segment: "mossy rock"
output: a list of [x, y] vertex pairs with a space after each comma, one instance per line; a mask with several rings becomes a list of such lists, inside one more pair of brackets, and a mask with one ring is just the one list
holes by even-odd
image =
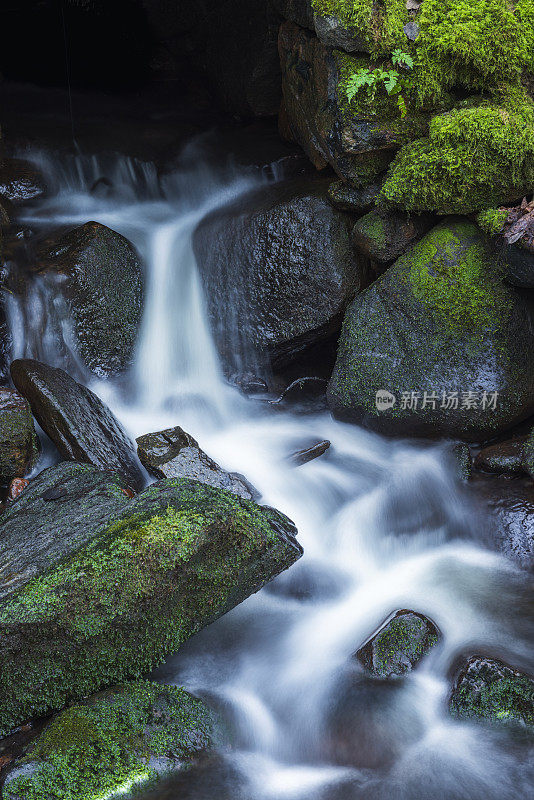
[[376, 633], [357, 651], [356, 656], [362, 665], [372, 676], [383, 679], [388, 679], [402, 677], [415, 668], [418, 664], [439, 641], [440, 633], [436, 625], [429, 619], [423, 615], [413, 611], [405, 610], [400, 610], [382, 624]]
[[[131, 243], [122, 235], [99, 223], [89, 222], [48, 243], [38, 256], [39, 267], [53, 287], [63, 293], [73, 319], [78, 352], [88, 369], [97, 375], [105, 377], [122, 371], [131, 364], [142, 314], [144, 294], [144, 275], [140, 257]], [[66, 276], [57, 283], [56, 276]]]
[[380, 265], [388, 264], [397, 258], [432, 227], [434, 219], [431, 214], [412, 215], [380, 209], [373, 209], [359, 219], [352, 230], [351, 238], [355, 249]]
[[534, 732], [534, 682], [533, 678], [512, 668], [500, 661], [478, 656], [473, 656], [465, 661], [458, 671], [450, 698], [449, 707], [452, 715], [461, 719], [484, 721], [491, 724], [501, 725], [521, 730], [532, 736]]
[[22, 477], [33, 468], [38, 459], [39, 448], [30, 407], [26, 400], [17, 392], [10, 389], [0, 389], [0, 484], [6, 484], [15, 477]]
[[[154, 484], [101, 519], [88, 540], [60, 561], [45, 563], [37, 576], [26, 579], [0, 601], [0, 733], [5, 733], [26, 719], [61, 707], [106, 685], [148, 672], [199, 630], [224, 614], [298, 559], [303, 551], [295, 540], [295, 526], [283, 514], [199, 482], [185, 479], [168, 479]], [[15, 504], [4, 527], [17, 523], [16, 506], [24, 514], [22, 521], [49, 502], [61, 512], [61, 486], [33, 497], [25, 492]], [[59, 527], [52, 521], [47, 527], [50, 537], [69, 534], [69, 518]]]
[[10, 770], [3, 788], [3, 800], [85, 800], [122, 795], [140, 786], [148, 788], [169, 772], [186, 769], [203, 753], [222, 740], [222, 727], [213, 713], [199, 700], [180, 688], [146, 681], [138, 681], [117, 685], [63, 711], [49, 723], [26, 755]]
[[[534, 371], [534, 309], [531, 300], [505, 284], [478, 228], [464, 219], [450, 219], [437, 226], [400, 258], [370, 287], [355, 299], [346, 313], [336, 363], [327, 394], [329, 406], [338, 417], [367, 424], [386, 433], [431, 436], [445, 435], [469, 441], [484, 441], [534, 413], [534, 401], [530, 378]], [[377, 402], [377, 392], [390, 392], [385, 407]]]
[[521, 457], [521, 464], [523, 468], [530, 476], [534, 478], [534, 428], [528, 436], [523, 446]]

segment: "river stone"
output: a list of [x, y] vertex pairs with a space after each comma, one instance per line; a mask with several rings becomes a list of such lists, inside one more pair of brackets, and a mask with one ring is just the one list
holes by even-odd
[[498, 252], [499, 257], [505, 268], [506, 279], [512, 284], [519, 287], [528, 288], [534, 288], [534, 244], [530, 245], [520, 239], [519, 241], [513, 244], [507, 244], [504, 240]]
[[30, 748], [29, 752], [10, 770], [3, 788], [3, 800], [23, 800], [40, 797], [101, 798], [124, 793], [125, 787], [132, 788], [138, 784], [149, 787], [167, 773], [186, 768], [221, 738], [221, 725], [204, 703], [181, 688], [141, 680], [117, 685], [63, 711], [51, 721]]
[[[487, 250], [484, 238], [473, 224], [462, 218], [451, 218], [436, 227], [406, 253], [364, 293], [356, 297], [346, 313], [336, 363], [327, 394], [329, 406], [337, 417], [365, 423], [372, 427], [389, 434], [433, 436], [444, 435], [469, 441], [479, 441], [491, 438], [532, 414], [534, 406], [531, 377], [534, 372], [534, 308], [531, 299], [502, 283], [499, 271]], [[416, 408], [411, 392], [419, 393]], [[427, 402], [423, 409], [425, 391]]]
[[238, 475], [228, 472], [221, 467], [202, 450], [195, 439], [178, 426], [166, 430], [147, 434], [137, 438], [139, 460], [151, 474], [159, 478], [178, 478], [182, 477], [197, 480], [215, 487], [225, 489], [249, 500], [256, 499], [258, 494], [245, 479]]
[[534, 679], [516, 670], [497, 660], [478, 656], [472, 656], [464, 661], [457, 673], [450, 698], [449, 706], [452, 715], [464, 719], [482, 720], [493, 724], [513, 726], [525, 729], [530, 733], [534, 733]]
[[208, 216], [200, 224], [194, 236], [194, 248], [207, 299], [208, 311], [218, 347], [225, 360], [238, 369], [246, 361], [268, 361], [276, 367], [286, 365], [311, 344], [322, 341], [338, 329], [347, 303], [364, 284], [365, 268], [354, 256], [350, 242], [350, 217], [332, 208], [326, 197], [328, 181], [307, 179], [286, 182], [252, 192], [243, 199]]
[[37, 168], [31, 163], [22, 159], [10, 158], [4, 160], [0, 168], [0, 195], [7, 200], [15, 205], [19, 205], [31, 200], [39, 199], [46, 194], [47, 188], [43, 177]]
[[473, 483], [472, 490], [480, 502], [487, 515], [482, 532], [482, 539], [487, 545], [501, 553], [522, 569], [534, 571], [534, 486], [531, 480], [525, 477], [512, 480], [502, 476], [488, 476]]
[[[155, 483], [100, 521], [89, 542], [0, 601], [0, 736], [29, 718], [57, 709], [106, 685], [148, 672], [199, 630], [231, 609], [301, 557], [302, 550], [295, 538], [296, 528], [288, 518], [271, 508], [262, 507], [226, 491], [186, 479], [169, 479]], [[8, 524], [12, 524], [17, 507], [27, 515], [38, 512], [47, 496], [58, 507], [57, 489], [40, 497], [24, 493], [13, 505], [9, 522], [0, 527], [0, 541]], [[68, 537], [68, 519], [60, 528], [55, 520], [50, 527]], [[92, 525], [92, 511], [89, 503], [87, 524]]]
[[393, 617], [386, 621], [370, 639], [359, 648], [356, 655], [363, 667], [374, 677], [385, 679], [401, 677], [415, 668], [422, 659], [439, 640], [440, 634], [436, 625], [429, 619], [423, 615], [413, 611], [405, 610], [399, 610]]
[[15, 477], [20, 478], [33, 468], [38, 458], [38, 442], [33, 423], [30, 407], [27, 401], [16, 391], [5, 388], [0, 388], [0, 483], [6, 485]]
[[312, 0], [271, 0], [273, 6], [277, 12], [286, 19], [291, 21], [302, 27], [314, 30], [314, 15], [312, 7]]
[[137, 459], [134, 447], [121, 425], [106, 405], [88, 388], [78, 383], [62, 370], [29, 359], [15, 360], [11, 366], [12, 380], [19, 391], [29, 402], [32, 410], [41, 427], [54, 443], [64, 459], [91, 463], [103, 469], [113, 469], [124, 475], [133, 488], [137, 489], [144, 485], [145, 479]]
[[43, 471], [30, 483], [13, 503], [9, 504], [0, 519], [0, 601], [28, 583], [31, 579], [52, 569], [92, 541], [101, 525], [106, 522], [111, 514], [125, 506], [131, 494], [125, 480], [117, 474], [101, 470], [91, 465], [64, 462]]
[[477, 455], [474, 462], [477, 469], [487, 472], [499, 474], [514, 475], [522, 474], [524, 470], [522, 462], [523, 448], [525, 443], [526, 437], [519, 437], [517, 438], [491, 445], [482, 449]]
[[370, 183], [368, 186], [357, 188], [346, 184], [342, 181], [336, 181], [329, 185], [328, 193], [328, 197], [333, 206], [339, 210], [349, 212], [355, 214], [363, 214], [371, 210], [374, 206], [375, 202], [380, 190], [381, 184], [377, 182]]
[[357, 29], [352, 27], [348, 27], [335, 15], [325, 15], [318, 13], [314, 13], [314, 27], [318, 37], [326, 47], [340, 49], [350, 53], [359, 52], [369, 52], [369, 46], [365, 37], [361, 35]]
[[4, 299], [3, 293], [0, 290], [0, 383], [4, 384], [9, 381], [9, 366], [12, 358], [11, 351], [12, 343], [11, 336], [5, 312]]
[[132, 244], [120, 234], [96, 222], [89, 222], [68, 232], [55, 241], [47, 243], [38, 256], [39, 269], [51, 280], [59, 281], [59, 287], [66, 299], [73, 320], [78, 351], [87, 367], [95, 374], [102, 377], [122, 371], [131, 363], [142, 314], [144, 287], [143, 269], [138, 254]]
[[432, 226], [435, 220], [431, 214], [414, 215], [410, 216], [401, 212], [390, 211], [382, 209], [373, 209], [358, 220], [354, 226], [351, 237], [353, 244], [357, 251], [379, 264], [387, 264], [399, 257], [411, 245], [425, 234]]

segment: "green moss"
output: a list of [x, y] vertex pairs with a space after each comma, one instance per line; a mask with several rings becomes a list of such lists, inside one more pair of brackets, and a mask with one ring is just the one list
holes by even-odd
[[409, 672], [412, 666], [421, 660], [426, 653], [438, 642], [438, 634], [428, 631], [427, 624], [423, 619], [412, 614], [408, 616], [400, 615], [392, 619], [381, 632], [379, 632], [374, 641], [374, 668], [379, 677], [387, 677], [393, 670], [396, 674]]
[[405, 44], [406, 40], [403, 27], [409, 19], [405, 0], [385, 0], [379, 4], [372, 0], [312, 0], [312, 6], [315, 12], [324, 16], [335, 16], [348, 28], [353, 28], [366, 44], [370, 52], [374, 55], [385, 55], [399, 45]]
[[[515, 95], [510, 97], [507, 103], [500, 106], [489, 104], [475, 107], [459, 108], [433, 119], [430, 126], [429, 137], [411, 143], [402, 148], [391, 167], [380, 196], [382, 201], [410, 210], [432, 210], [438, 213], [468, 213], [491, 207], [520, 196], [534, 184], [534, 104], [524, 96]], [[509, 102], [513, 97], [517, 102]]]
[[[294, 532], [290, 521], [273, 510], [264, 509], [229, 492], [186, 479], [170, 479], [151, 486], [119, 512], [90, 544], [48, 573], [30, 582], [2, 604], [0, 611], [0, 631], [4, 639], [0, 676], [1, 713], [0, 730], [5, 731], [32, 715], [63, 706], [71, 699], [89, 694], [102, 686], [147, 672], [180, 646], [182, 642], [254, 592], [300, 556], [300, 549], [288, 534]], [[16, 649], [22, 635], [23, 653]]]
[[477, 223], [484, 232], [490, 236], [494, 236], [501, 232], [509, 214], [509, 209], [505, 208], [491, 208], [479, 213], [476, 218]]
[[28, 800], [96, 800], [157, 777], [154, 759], [164, 759], [169, 768], [186, 765], [197, 751], [209, 747], [213, 736], [214, 718], [201, 702], [180, 688], [140, 681], [135, 683], [118, 686], [104, 695], [66, 710], [50, 723], [27, 756], [17, 766], [30, 766], [26, 775], [24, 771], [7, 784], [3, 794], [6, 800], [21, 798]]
[[447, 331], [454, 334], [464, 331], [473, 331], [489, 327], [494, 318], [496, 304], [502, 309], [506, 293], [498, 277], [490, 274], [487, 268], [488, 257], [483, 243], [475, 241], [463, 252], [461, 260], [456, 257], [462, 246], [462, 225], [453, 226], [443, 225], [436, 228], [412, 248], [403, 258], [409, 268], [405, 274], [414, 297], [425, 304], [435, 317], [439, 318]]

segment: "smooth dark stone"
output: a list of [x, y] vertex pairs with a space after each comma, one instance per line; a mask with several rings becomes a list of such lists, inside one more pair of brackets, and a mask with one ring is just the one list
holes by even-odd
[[31, 412], [28, 402], [16, 391], [5, 388], [0, 388], [0, 484], [7, 484], [14, 478], [22, 478], [37, 462], [39, 449]]
[[488, 515], [488, 519], [484, 525], [483, 538], [488, 545], [502, 553], [521, 568], [534, 570], [534, 486], [529, 478], [517, 478], [512, 480], [501, 476], [481, 478], [472, 483], [474, 495], [479, 499]]
[[150, 473], [159, 478], [174, 478], [183, 477], [197, 480], [215, 487], [228, 490], [246, 499], [256, 499], [261, 495], [243, 478], [233, 473], [229, 473], [221, 467], [202, 450], [196, 440], [181, 428], [177, 427], [137, 437], [138, 453], [141, 462]]
[[435, 222], [435, 218], [430, 214], [415, 215], [409, 216], [400, 212], [380, 209], [374, 209], [357, 221], [352, 231], [351, 238], [356, 250], [379, 264], [387, 264], [396, 259], [427, 232]]
[[362, 187], [354, 187], [347, 184], [342, 181], [334, 181], [330, 186], [328, 190], [328, 197], [333, 206], [339, 210], [356, 214], [363, 214], [371, 210], [375, 204], [381, 186], [380, 182], [373, 182], [366, 186]]
[[314, 459], [323, 455], [330, 447], [330, 441], [324, 440], [307, 448], [292, 453], [288, 458], [295, 466], [299, 466], [305, 464]]
[[368, 641], [358, 649], [356, 656], [364, 668], [372, 675], [377, 678], [386, 679], [402, 677], [416, 667], [419, 663], [437, 643], [440, 637], [440, 633], [436, 625], [429, 619], [423, 615], [413, 611], [402, 610], [395, 613], [393, 617], [386, 621]]
[[40, 425], [56, 446], [65, 459], [93, 464], [102, 469], [110, 469], [123, 474], [134, 489], [142, 488], [146, 480], [137, 459], [134, 447], [121, 425], [106, 405], [88, 388], [76, 382], [64, 371], [33, 360], [24, 359], [15, 361], [11, 365], [12, 379], [19, 392], [29, 401], [32, 411]]
[[14, 205], [20, 205], [26, 202], [39, 199], [46, 194], [47, 188], [43, 177], [37, 168], [30, 162], [20, 159], [11, 158], [5, 160], [0, 167], [0, 195]]
[[291, 382], [276, 400], [270, 401], [274, 405], [299, 405], [312, 403], [325, 396], [327, 385], [327, 381], [323, 378], [311, 376], [298, 378]]
[[527, 437], [521, 437], [519, 438], [510, 440], [487, 446], [480, 451], [475, 458], [474, 464], [477, 469], [487, 472], [499, 474], [514, 475], [518, 475], [524, 472], [522, 461], [523, 449]]
[[340, 49], [350, 53], [359, 52], [369, 52], [369, 46], [364, 37], [360, 35], [357, 29], [345, 26], [341, 20], [335, 15], [323, 15], [319, 13], [314, 13], [314, 26], [318, 37], [326, 47]]

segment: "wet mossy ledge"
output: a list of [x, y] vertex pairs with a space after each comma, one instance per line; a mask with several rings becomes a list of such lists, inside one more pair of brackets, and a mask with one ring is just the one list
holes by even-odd
[[[118, 509], [115, 488], [110, 491], [109, 508], [101, 506], [97, 524], [80, 533], [80, 503], [83, 507], [84, 485], [77, 486], [75, 479], [62, 488], [61, 464], [44, 472], [34, 493], [24, 500], [18, 512], [15, 503], [0, 527], [0, 537], [7, 532], [6, 526], [17, 526], [17, 514], [22, 514], [18, 537], [11, 532], [11, 547], [24, 549], [29, 538], [38, 536], [43, 548], [54, 531], [53, 520], [44, 531], [40, 527], [40, 510], [44, 507], [67, 508], [70, 497], [74, 507], [62, 517], [63, 548], [51, 560], [43, 559], [40, 574], [32, 576], [31, 570], [19, 581], [17, 575], [3, 574], [4, 594], [0, 607], [0, 735], [30, 718], [64, 706], [68, 703], [118, 681], [139, 676], [160, 663], [184, 641], [243, 600], [297, 560], [303, 551], [295, 540], [296, 528], [285, 515], [225, 491], [189, 479], [167, 479], [154, 484], [130, 501], [125, 493]], [[78, 467], [83, 478], [88, 470], [104, 475], [88, 465], [69, 465]], [[69, 550], [71, 527], [74, 540]]]
[[[534, 6], [530, 0], [426, 0], [409, 10], [404, 0], [310, 0], [317, 38], [305, 48], [297, 41], [292, 59], [285, 59], [287, 28], [281, 32], [281, 46], [284, 98], [282, 127], [308, 151], [318, 151], [350, 185], [353, 180], [352, 160], [363, 154], [389, 153], [391, 162], [376, 202], [410, 212], [432, 211], [439, 214], [471, 214], [509, 203], [530, 192], [534, 183], [534, 104], [533, 100]], [[361, 81], [358, 91], [349, 97], [346, 92], [350, 79], [362, 71], [393, 74], [403, 100], [384, 76], [372, 87]], [[290, 72], [299, 60], [308, 67]], [[398, 61], [399, 52], [408, 58], [404, 64]], [[310, 90], [317, 100], [315, 108], [309, 98]]]
[[147, 681], [136, 681], [115, 686], [63, 711], [49, 723], [25, 756], [10, 770], [3, 788], [2, 800], [99, 800], [126, 795], [137, 788], [147, 789], [167, 773], [188, 768], [200, 755], [224, 740], [224, 728], [212, 711], [200, 700], [178, 687], [161, 685]]

